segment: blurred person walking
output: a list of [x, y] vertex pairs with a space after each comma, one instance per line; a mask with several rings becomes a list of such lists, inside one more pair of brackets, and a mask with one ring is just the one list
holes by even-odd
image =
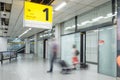
[[49, 72], [47, 73], [53, 72], [53, 65], [57, 57], [58, 51], [58, 44], [56, 38], [53, 38], [50, 43], [50, 49], [51, 47], [50, 56], [50, 70], [46, 72]]

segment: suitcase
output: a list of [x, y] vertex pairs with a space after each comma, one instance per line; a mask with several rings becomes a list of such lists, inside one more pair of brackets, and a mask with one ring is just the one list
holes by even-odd
[[65, 74], [70, 72], [71, 70], [68, 65], [64, 60], [60, 60], [59, 63], [62, 69], [61, 73], [65, 73]]

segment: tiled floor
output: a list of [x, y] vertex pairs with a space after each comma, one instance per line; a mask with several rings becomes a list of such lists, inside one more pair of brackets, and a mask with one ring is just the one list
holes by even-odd
[[54, 72], [52, 73], [47, 73], [45, 72], [49, 69], [49, 65], [47, 61], [45, 61], [38, 59], [37, 58], [30, 55], [28, 55], [24, 57], [22, 56], [23, 57], [18, 57], [18, 60], [16, 61], [11, 62], [13, 63], [8, 63], [8, 61], [5, 61], [3, 65], [0, 66], [0, 80], [116, 80], [116, 78], [111, 77], [100, 74], [97, 73], [96, 70], [95, 66], [91, 66], [95, 68], [92, 68], [90, 66], [89, 70], [81, 70], [79, 69], [71, 72], [71, 74], [61, 74], [60, 72], [60, 68], [56, 65], [54, 68]]

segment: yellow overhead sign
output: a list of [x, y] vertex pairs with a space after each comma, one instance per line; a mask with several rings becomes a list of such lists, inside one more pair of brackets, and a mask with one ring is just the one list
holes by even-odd
[[25, 19], [24, 24], [26, 27], [34, 27], [34, 25], [38, 27], [39, 29], [38, 24], [39, 26], [42, 25], [47, 27], [47, 26], [50, 27], [48, 26], [52, 26], [52, 14], [53, 10], [52, 6], [50, 6], [39, 4], [26, 1], [25, 0], [24, 13], [24, 21]]

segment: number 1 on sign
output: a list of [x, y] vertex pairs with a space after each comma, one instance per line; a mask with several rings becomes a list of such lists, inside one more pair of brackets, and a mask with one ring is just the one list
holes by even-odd
[[42, 11], [45, 12], [46, 12], [46, 21], [50, 20], [49, 19], [49, 15], [48, 17], [49, 12], [48, 8], [46, 8]]

